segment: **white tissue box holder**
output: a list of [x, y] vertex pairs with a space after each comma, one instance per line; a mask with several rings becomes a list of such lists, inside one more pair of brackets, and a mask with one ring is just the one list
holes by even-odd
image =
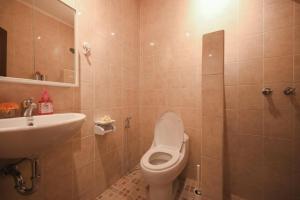
[[115, 120], [111, 120], [113, 121], [107, 122], [95, 121], [94, 130], [95, 134], [98, 135], [102, 135], [102, 136], [108, 133], [112, 133], [112, 132], [116, 131], [116, 129]]

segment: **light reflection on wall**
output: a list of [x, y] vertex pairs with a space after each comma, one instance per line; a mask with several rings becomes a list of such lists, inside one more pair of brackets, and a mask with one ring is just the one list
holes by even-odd
[[208, 18], [214, 18], [219, 15], [222, 14], [227, 7], [230, 3], [231, 0], [195, 0], [195, 8], [197, 9], [198, 17]]
[[201, 33], [206, 33], [228, 28], [229, 27], [233, 28], [236, 24], [237, 11], [238, 7], [238, 0], [190, 0], [189, 6], [189, 10], [188, 15], [189, 19], [196, 29]]

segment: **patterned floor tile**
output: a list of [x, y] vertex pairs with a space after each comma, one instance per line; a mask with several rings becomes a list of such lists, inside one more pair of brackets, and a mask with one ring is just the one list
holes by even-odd
[[[95, 199], [100, 200], [147, 200], [147, 190], [148, 186], [144, 181], [142, 176], [140, 167], [138, 166], [132, 170], [129, 174], [125, 176], [120, 179], [114, 184]], [[196, 181], [189, 179], [180, 182], [176, 195], [176, 200], [201, 200], [201, 196], [196, 195], [194, 191], [196, 187]]]

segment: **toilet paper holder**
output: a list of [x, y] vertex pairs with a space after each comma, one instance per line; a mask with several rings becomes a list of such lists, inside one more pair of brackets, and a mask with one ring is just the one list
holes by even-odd
[[96, 135], [102, 135], [102, 136], [108, 133], [112, 133], [112, 132], [116, 131], [116, 129], [115, 120], [111, 120], [110, 122], [106, 122], [104, 123], [100, 121], [95, 121], [94, 127], [94, 131]]

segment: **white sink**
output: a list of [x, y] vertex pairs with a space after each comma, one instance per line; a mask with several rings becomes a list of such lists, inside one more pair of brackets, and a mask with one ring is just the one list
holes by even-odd
[[41, 116], [33, 116], [33, 126], [28, 126], [28, 118], [22, 117], [18, 118], [2, 119], [0, 121], [0, 159], [11, 159], [28, 157], [33, 156], [37, 156], [45, 150], [51, 146], [65, 141], [70, 138], [79, 131], [86, 116], [84, 114], [74, 113], [67, 113], [63, 114], [57, 114]]

